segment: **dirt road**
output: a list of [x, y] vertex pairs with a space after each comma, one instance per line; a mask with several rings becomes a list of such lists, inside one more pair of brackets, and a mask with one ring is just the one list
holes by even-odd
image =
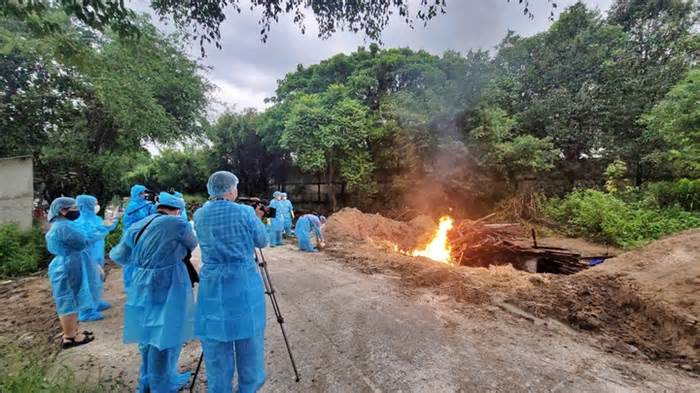
[[[295, 383], [278, 326], [269, 307], [266, 343], [267, 381], [263, 392], [466, 392], [481, 391], [504, 392], [531, 392], [582, 391], [591, 392], [662, 391], [687, 392], [696, 391], [699, 380], [681, 371], [607, 353], [593, 346], [586, 336], [553, 322], [517, 316], [517, 310], [508, 311], [495, 306], [479, 306], [465, 312], [447, 299], [440, 299], [428, 293], [407, 296], [396, 286], [396, 278], [381, 274], [363, 274], [326, 255], [301, 253], [288, 246], [265, 251], [302, 379], [300, 384]], [[106, 297], [116, 306], [106, 313], [106, 320], [88, 324], [98, 338], [93, 344], [63, 352], [60, 357], [74, 368], [81, 379], [107, 381], [118, 378], [128, 384], [123, 390], [133, 390], [138, 373], [139, 357], [135, 345], [124, 346], [121, 342], [123, 292], [121, 288], [120, 271], [115, 269], [108, 277]], [[198, 343], [190, 343], [182, 353], [181, 369], [194, 369], [199, 352]], [[206, 377], [202, 372], [196, 391], [204, 391]]]

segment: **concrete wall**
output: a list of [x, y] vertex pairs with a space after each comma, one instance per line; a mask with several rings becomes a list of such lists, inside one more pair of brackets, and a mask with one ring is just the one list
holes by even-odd
[[32, 223], [33, 195], [33, 167], [32, 156], [27, 157], [0, 158], [0, 224], [15, 222], [21, 227], [27, 229], [31, 227]]

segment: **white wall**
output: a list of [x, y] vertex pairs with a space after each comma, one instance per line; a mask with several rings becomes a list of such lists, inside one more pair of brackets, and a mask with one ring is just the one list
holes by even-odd
[[26, 157], [0, 158], [0, 224], [15, 222], [22, 228], [29, 229], [32, 224], [33, 192], [33, 167], [32, 156]]

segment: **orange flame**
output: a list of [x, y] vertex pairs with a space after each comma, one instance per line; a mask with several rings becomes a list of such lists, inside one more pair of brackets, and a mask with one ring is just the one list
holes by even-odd
[[440, 217], [438, 230], [433, 238], [426, 246], [423, 250], [413, 250], [411, 254], [413, 256], [423, 256], [439, 262], [451, 264], [451, 258], [450, 254], [451, 250], [447, 236], [447, 233], [452, 229], [454, 222], [452, 218], [448, 216]]

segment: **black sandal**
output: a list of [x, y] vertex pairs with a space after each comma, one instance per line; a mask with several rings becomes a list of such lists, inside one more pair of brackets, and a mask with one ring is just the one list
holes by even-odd
[[81, 332], [83, 333], [81, 334], [88, 336], [94, 336], [94, 333], [91, 331], [85, 330]]
[[64, 337], [63, 340], [62, 345], [62, 349], [67, 349], [79, 346], [90, 343], [91, 342], [95, 339], [93, 336], [85, 335], [82, 341], [76, 341], [75, 337]]

